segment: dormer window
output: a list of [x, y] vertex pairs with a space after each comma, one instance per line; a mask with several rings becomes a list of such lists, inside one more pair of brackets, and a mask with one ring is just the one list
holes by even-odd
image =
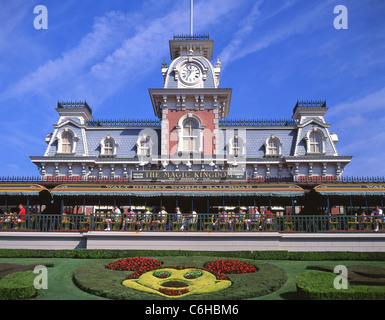
[[318, 133], [312, 132], [309, 136], [309, 151], [312, 153], [320, 153], [322, 152], [322, 148], [321, 147], [322, 141], [320, 136]]
[[309, 131], [305, 137], [304, 138], [306, 142], [307, 154], [324, 154], [325, 152], [325, 143], [326, 137], [323, 132], [319, 128], [315, 127], [313, 127], [313, 129]]
[[245, 152], [245, 145], [243, 140], [239, 135], [235, 135], [232, 139], [231, 138], [228, 145], [229, 155], [236, 157], [244, 156]]
[[105, 139], [104, 146], [104, 154], [107, 155], [112, 155], [113, 153], [113, 141], [110, 139], [106, 140]]
[[103, 156], [116, 156], [116, 150], [118, 146], [118, 145], [113, 138], [109, 135], [107, 135], [100, 143], [100, 148], [101, 150], [100, 155]]
[[72, 134], [68, 132], [64, 132], [62, 135], [61, 152], [64, 153], [70, 153], [72, 152], [73, 142], [73, 138]]
[[146, 135], [144, 135], [140, 137], [139, 138], [136, 145], [137, 145], [137, 155], [140, 156], [144, 157], [148, 157], [152, 155], [152, 146], [153, 144], [151, 139], [150, 136]]
[[265, 156], [267, 156], [278, 157], [282, 155], [282, 145], [280, 141], [276, 136], [272, 135], [265, 141]]
[[72, 130], [67, 127], [60, 131], [56, 137], [57, 143], [57, 153], [60, 154], [74, 154], [76, 149], [76, 143], [79, 139]]

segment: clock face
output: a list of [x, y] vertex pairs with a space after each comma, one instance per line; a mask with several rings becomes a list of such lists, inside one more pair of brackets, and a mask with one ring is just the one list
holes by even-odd
[[201, 72], [199, 68], [196, 65], [192, 64], [186, 64], [182, 67], [181, 72], [181, 76], [184, 81], [189, 84], [192, 84], [197, 82], [200, 78]]

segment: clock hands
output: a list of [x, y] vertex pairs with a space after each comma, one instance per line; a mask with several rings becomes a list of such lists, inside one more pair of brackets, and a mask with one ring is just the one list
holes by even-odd
[[182, 75], [185, 79], [185, 80], [189, 82], [193, 82], [195, 80], [199, 78], [199, 71], [195, 66], [191, 65], [186, 65], [183, 69]]

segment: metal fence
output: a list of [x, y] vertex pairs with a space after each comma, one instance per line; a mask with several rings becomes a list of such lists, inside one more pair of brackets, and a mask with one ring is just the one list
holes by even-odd
[[379, 232], [385, 232], [385, 222], [372, 216], [363, 217], [359, 216], [340, 216], [317, 215], [307, 216], [297, 215], [275, 216], [271, 218], [264, 216], [246, 216], [210, 214], [198, 214], [194, 216], [189, 215], [179, 216], [170, 214], [166, 216], [150, 215], [134, 215], [124, 214], [117, 216], [110, 214], [99, 214], [83, 215], [79, 214], [69, 215], [28, 214], [24, 216], [12, 215], [0, 215], [0, 231], [52, 232], [57, 231], [67, 232], [72, 231], [82, 232], [93, 231], [133, 231], [137, 232], [146, 231], [194, 231], [217, 232], [295, 232], [308, 233], [331, 232], [375, 232], [378, 224]]

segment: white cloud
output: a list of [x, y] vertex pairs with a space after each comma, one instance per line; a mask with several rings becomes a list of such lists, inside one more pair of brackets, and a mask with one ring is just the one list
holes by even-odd
[[363, 97], [357, 97], [353, 98], [348, 101], [338, 104], [328, 111], [328, 115], [332, 117], [339, 117], [343, 116], [345, 122], [346, 115], [360, 115], [369, 114], [373, 112], [381, 111], [384, 112], [385, 110], [385, 87], [374, 92], [370, 93]]
[[222, 51], [220, 55], [222, 62], [226, 63], [230, 61], [235, 54], [240, 48], [242, 44], [244, 39], [253, 31], [253, 25], [256, 19], [261, 15], [260, 8], [263, 2], [262, 0], [255, 3], [250, 12], [245, 19], [241, 21], [239, 29], [235, 33], [233, 39], [229, 43]]
[[336, 146], [340, 155], [352, 155], [353, 159], [346, 169], [345, 173], [359, 176], [363, 175], [370, 176], [385, 175], [385, 168], [382, 161], [385, 157], [385, 132], [382, 128], [385, 120], [385, 87], [377, 91], [370, 93], [363, 97], [349, 100], [336, 105], [329, 109], [327, 116], [328, 119], [333, 119], [333, 130], [337, 130], [341, 142]]
[[[107, 13], [102, 17], [96, 18], [91, 32], [83, 36], [77, 46], [65, 52], [61, 56], [42, 65], [38, 69], [7, 88], [0, 96], [0, 101], [28, 95], [37, 95], [51, 100], [64, 99], [74, 100], [79, 99], [95, 100], [99, 103], [122, 87], [128, 81], [141, 76], [151, 70], [160, 65], [162, 58], [166, 56], [168, 49], [168, 41], [173, 34], [189, 21], [189, 11], [174, 3], [175, 8], [169, 8], [169, 13], [160, 17], [146, 17], [146, 12], [126, 13], [115, 11]], [[220, 22], [220, 18], [242, 2], [212, 0], [205, 2], [198, 2], [195, 7], [196, 12], [210, 12], [210, 19], [201, 20], [196, 31], [203, 30], [210, 25]]]
[[0, 20], [1, 24], [0, 33], [0, 47], [5, 48], [9, 39], [11, 34], [14, 36], [14, 33], [16, 29], [25, 18], [29, 10], [31, 10], [30, 13], [32, 13], [32, 9], [31, 9], [30, 5], [25, 5], [25, 1], [21, 0], [15, 0], [11, 1], [2, 2], [0, 6]]
[[[331, 1], [325, 1], [318, 5], [306, 7], [305, 9], [301, 8], [287, 18], [280, 19], [280, 23], [273, 23], [279, 26], [271, 30], [269, 20], [286, 10], [294, 6], [296, 0], [286, 2], [274, 12], [270, 14], [263, 12], [264, 15], [259, 22], [260, 12], [262, 1], [257, 2], [253, 7], [249, 14], [240, 25], [240, 27], [227, 47], [223, 49], [220, 58], [223, 62], [228, 63], [235, 60], [240, 59], [252, 53], [262, 50], [289, 38], [290, 37], [309, 30], [317, 19], [325, 7], [329, 5]], [[256, 40], [254, 36], [251, 42], [249, 37], [252, 32], [259, 35]], [[255, 27], [257, 21], [260, 23]]]

